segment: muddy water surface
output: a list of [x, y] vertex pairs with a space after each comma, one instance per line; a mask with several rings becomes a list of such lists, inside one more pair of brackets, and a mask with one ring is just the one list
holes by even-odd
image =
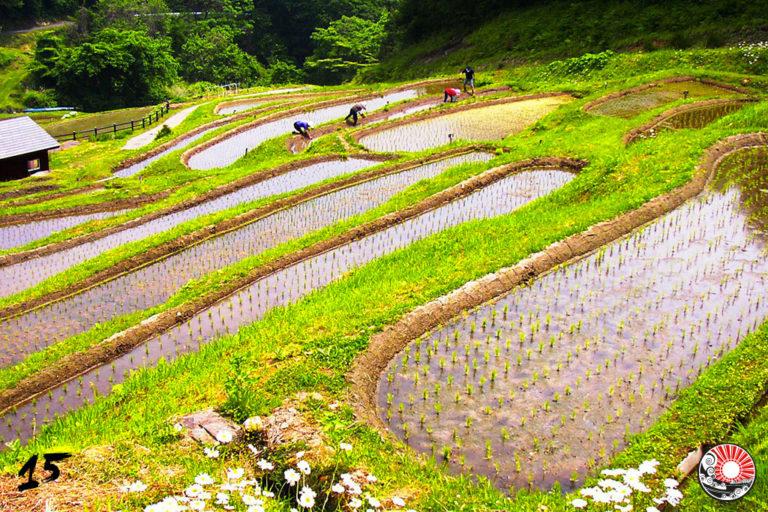
[[685, 82], [662, 83], [655, 87], [632, 93], [597, 105], [589, 110], [592, 113], [596, 114], [630, 118], [652, 109], [684, 98], [687, 91], [689, 98], [717, 97], [737, 95], [737, 93], [714, 86], [701, 83], [697, 81], [683, 81]]
[[103, 238], [68, 249], [13, 265], [0, 268], [0, 296], [7, 296], [32, 286], [56, 274], [105, 252], [130, 242], [137, 241], [173, 228], [187, 221], [206, 215], [222, 211], [263, 198], [300, 189], [322, 181], [378, 164], [379, 162], [362, 159], [349, 159], [342, 161], [333, 161], [310, 165], [238, 190], [207, 202], [167, 215], [138, 226], [114, 233]]
[[433, 177], [451, 167], [464, 163], [490, 160], [492, 156], [486, 153], [472, 153], [454, 157], [388, 175], [328, 194], [274, 214], [243, 227], [196, 245], [162, 260], [63, 300], [21, 316], [0, 322], [0, 367], [16, 363], [28, 355], [56, 342], [90, 329], [94, 325], [131, 312], [138, 311], [163, 303], [186, 283], [284, 242], [381, 205], [397, 193], [419, 181]]
[[475, 108], [401, 125], [363, 137], [359, 142], [372, 150], [383, 152], [408, 151], [420, 151], [449, 144], [453, 140], [464, 140], [477, 141], [501, 139], [522, 130], [568, 100], [564, 98], [554, 97], [548, 98], [519, 101], [484, 107]]
[[764, 212], [768, 199], [753, 191], [768, 187], [768, 158], [750, 165], [741, 155], [737, 166], [739, 186], [721, 186], [720, 191], [709, 191], [636, 232], [575, 263], [554, 271], [490, 304], [478, 308], [415, 341], [392, 361], [379, 381], [380, 416], [391, 430], [415, 449], [448, 458], [454, 470], [487, 476], [503, 489], [533, 485], [549, 489], [557, 481], [566, 489], [581, 481], [591, 466], [605, 464], [625, 443], [625, 435], [645, 430], [700, 373], [768, 318], [766, 233], [753, 212]]
[[191, 351], [223, 334], [236, 332], [240, 328], [259, 319], [270, 309], [294, 302], [341, 277], [349, 271], [429, 236], [464, 222], [505, 214], [565, 184], [572, 178], [571, 174], [559, 171], [532, 171], [512, 175], [458, 200], [382, 231], [286, 268], [257, 282], [193, 317], [186, 323], [173, 328], [111, 364], [92, 371], [79, 380], [63, 385], [51, 393], [0, 418], [0, 439], [28, 438], [33, 430], [57, 415], [77, 408], [93, 399], [93, 390], [99, 393], [108, 393], [113, 384], [122, 381], [129, 370], [155, 364], [161, 357], [171, 359], [180, 354]]

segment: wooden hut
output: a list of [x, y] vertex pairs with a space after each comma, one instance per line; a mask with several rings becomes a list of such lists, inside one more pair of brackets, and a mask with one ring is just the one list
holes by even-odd
[[0, 120], [0, 181], [24, 178], [36, 172], [49, 170], [49, 158], [48, 151], [59, 148], [58, 142], [30, 118], [25, 116], [11, 119]]

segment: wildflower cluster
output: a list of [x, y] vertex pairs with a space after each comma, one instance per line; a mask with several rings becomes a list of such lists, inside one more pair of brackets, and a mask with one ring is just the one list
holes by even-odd
[[[296, 462], [282, 472], [282, 484], [275, 484], [281, 480], [275, 463], [264, 458], [260, 449], [249, 443], [248, 449], [258, 459], [255, 464], [257, 471], [256, 478], [250, 478], [244, 468], [228, 468], [224, 479], [219, 483], [209, 474], [201, 473], [196, 476], [193, 483], [179, 495], [169, 496], [158, 502], [145, 507], [144, 512], [206, 512], [218, 510], [230, 511], [243, 509], [249, 512], [264, 512], [272, 502], [289, 500], [292, 512], [318, 510], [325, 510], [330, 501], [334, 509], [354, 512], [361, 510], [375, 512], [383, 508], [382, 501], [365, 488], [378, 482], [375, 476], [359, 470], [341, 474], [337, 481], [336, 474], [341, 461], [337, 458], [333, 476], [328, 480], [330, 487], [324, 490], [315, 488], [308, 478], [313, 472], [312, 466], [302, 451], [296, 453], [290, 458]], [[247, 419], [243, 428], [248, 432], [257, 432], [263, 428], [263, 422], [259, 417]], [[143, 492], [148, 486], [138, 481], [121, 486], [122, 492]], [[406, 506], [405, 499], [394, 495], [389, 500], [391, 508], [400, 509]], [[216, 436], [218, 444], [229, 444], [233, 436], [227, 431]], [[338, 452], [342, 458], [353, 449], [351, 444], [340, 442]], [[206, 447], [204, 451], [209, 458], [212, 450], [219, 451], [215, 448]]]
[[[655, 460], [650, 460], [642, 463], [638, 468], [620, 469], [607, 469], [602, 471], [601, 475], [605, 477], [612, 477], [599, 480], [596, 486], [583, 488], [579, 493], [582, 497], [572, 500], [571, 504], [574, 508], [583, 509], [589, 505], [589, 499], [593, 504], [609, 506], [621, 512], [630, 512], [634, 510], [632, 497], [635, 493], [652, 494], [652, 489], [642, 481], [643, 477], [656, 473], [659, 462]], [[678, 482], [673, 479], [665, 479], [664, 484], [664, 494], [659, 497], [653, 498], [653, 502], [659, 505], [666, 503], [674, 507], [678, 505], [682, 499], [683, 495], [678, 489]], [[645, 512], [660, 512], [655, 506], [646, 507]]]
[[768, 42], [764, 41], [763, 42], [751, 43], [741, 43], [738, 45], [738, 49], [743, 61], [752, 71], [763, 72], [768, 68]]

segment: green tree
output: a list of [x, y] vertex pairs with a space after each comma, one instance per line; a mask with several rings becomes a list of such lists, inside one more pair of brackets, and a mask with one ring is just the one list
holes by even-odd
[[99, 110], [129, 105], [140, 105], [164, 99], [167, 87], [176, 81], [179, 66], [171, 54], [169, 40], [162, 38], [152, 38], [143, 32], [106, 29], [96, 34], [92, 40], [61, 52], [54, 69], [58, 93], [63, 101], [71, 102], [82, 108]]
[[200, 34], [191, 35], [182, 46], [179, 60], [184, 63], [182, 70], [183, 77], [189, 81], [209, 81], [218, 83], [231, 82], [239, 82], [243, 84], [253, 84], [265, 74], [263, 66], [252, 56], [243, 51], [234, 41], [234, 34], [232, 30], [223, 26], [206, 29]]
[[313, 54], [305, 60], [305, 68], [311, 81], [323, 84], [336, 83], [351, 79], [360, 69], [376, 63], [383, 42], [386, 36], [385, 27], [387, 23], [387, 16], [383, 15], [378, 21], [371, 21], [354, 16], [345, 16], [333, 22], [326, 28], [319, 28], [311, 35], [315, 48]]

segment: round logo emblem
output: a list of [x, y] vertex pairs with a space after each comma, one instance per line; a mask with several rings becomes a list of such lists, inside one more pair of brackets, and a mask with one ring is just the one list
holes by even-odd
[[700, 462], [698, 471], [700, 484], [705, 492], [711, 497], [720, 501], [732, 501], [740, 499], [748, 493], [754, 484], [756, 471], [753, 459], [748, 452], [739, 446], [731, 444], [722, 444], [714, 447], [704, 454]]

